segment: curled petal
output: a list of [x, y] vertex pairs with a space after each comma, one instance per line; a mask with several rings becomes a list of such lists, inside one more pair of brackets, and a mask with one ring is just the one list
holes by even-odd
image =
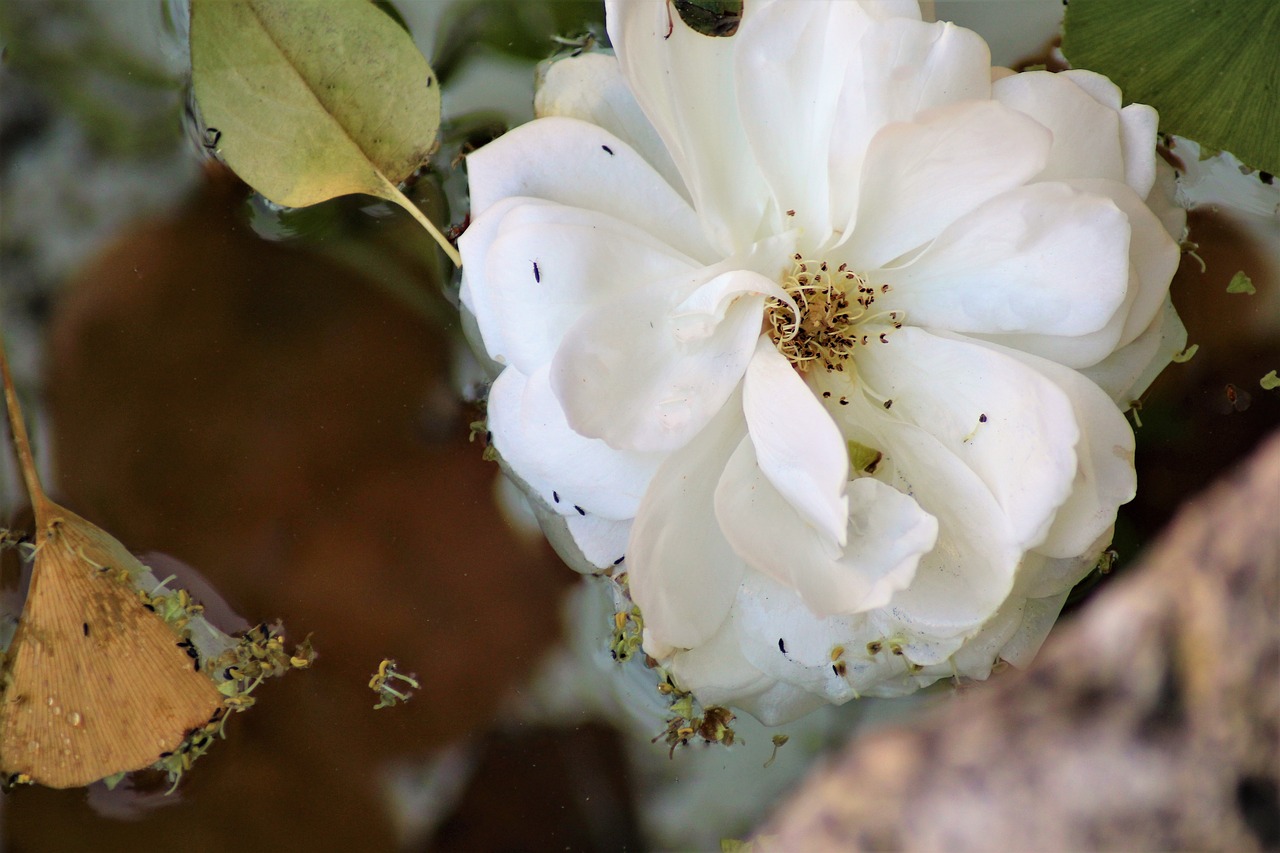
[[859, 369], [867, 385], [893, 404], [882, 413], [926, 431], [982, 481], [997, 502], [1020, 548], [1036, 547], [1044, 538], [1058, 508], [1068, 497], [1077, 467], [1075, 447], [1081, 433], [1069, 398], [1059, 385], [1019, 361], [1011, 351], [998, 352], [970, 339], [908, 327], [891, 334], [886, 345], [868, 347], [859, 357]]
[[[1136, 492], [1133, 432], [1120, 410], [1106, 392], [1077, 372], [1051, 361], [1017, 351], [974, 342], [975, 346], [989, 347], [1001, 357], [1017, 361], [1054, 386], [1070, 408], [1062, 417], [1079, 426], [1078, 441], [1073, 443], [1074, 476], [1064, 502], [1058, 508], [1051, 527], [1042, 541], [1029, 543], [1037, 551], [1053, 558], [1069, 558], [1095, 551], [1095, 541], [1114, 524], [1118, 507], [1132, 499]], [[1065, 431], [1059, 430], [1058, 441], [1066, 440]]]
[[849, 471], [848, 456], [844, 440], [834, 422], [801, 377], [767, 337], [762, 335], [757, 342], [755, 353], [747, 369], [743, 387], [743, 404], [753, 449], [753, 466], [758, 460], [759, 470], [798, 515], [827, 541], [838, 547], [844, 547], [849, 508], [845, 489]]
[[728, 463], [715, 494], [716, 516], [728, 541], [751, 567], [795, 590], [815, 617], [856, 614], [887, 605], [895, 592], [909, 585], [920, 557], [934, 547], [938, 529], [936, 520], [923, 511], [911, 498], [875, 480], [861, 477], [849, 484], [843, 548], [833, 549], [829, 537], [814, 529], [773, 486], [758, 464], [751, 440], [744, 440]]
[[909, 587], [898, 592], [885, 610], [872, 613], [884, 637], [900, 633], [911, 660], [924, 665], [943, 661], [993, 615], [1011, 591], [1017, 566], [1023, 552], [1006, 510], [998, 503], [989, 486], [952, 449], [920, 427], [883, 408], [880, 403], [859, 397], [851, 400], [841, 416], [858, 425], [885, 455], [875, 477], [909, 496], [938, 522], [938, 544], [921, 558]]

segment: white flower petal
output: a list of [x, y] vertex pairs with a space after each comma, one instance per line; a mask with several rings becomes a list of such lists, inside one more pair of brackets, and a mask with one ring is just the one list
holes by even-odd
[[548, 382], [548, 370], [545, 366], [528, 379], [515, 368], [507, 368], [492, 385], [488, 400], [488, 425], [498, 452], [544, 502], [561, 515], [592, 513], [623, 521], [634, 516], [651, 478], [661, 462], [660, 455], [615, 450], [602, 441], [581, 436], [569, 427]]
[[842, 257], [856, 269], [876, 269], [935, 238], [945, 227], [986, 201], [1022, 183], [1042, 170], [1051, 142], [1051, 134], [1034, 120], [992, 101], [969, 101], [936, 108], [920, 113], [913, 121], [887, 125], [872, 138], [863, 167], [855, 226]]
[[[798, 5], [782, 2], [751, 10], [734, 37], [738, 106], [749, 144], [775, 200], [775, 215], [788, 210], [796, 211], [783, 227], [797, 226], [805, 232], [805, 244], [815, 246], [825, 242], [832, 229], [827, 168], [836, 105], [851, 53], [848, 48], [872, 20], [856, 6], [844, 4], [811, 3]], [[855, 21], [863, 27], [844, 26]]]
[[534, 113], [539, 117], [558, 116], [580, 119], [601, 127], [627, 143], [658, 171], [669, 184], [689, 200], [683, 181], [665, 146], [628, 87], [616, 57], [609, 53], [586, 52], [579, 55], [562, 58], [551, 63], [535, 95]]
[[618, 565], [624, 560], [632, 524], [631, 520], [613, 520], [594, 514], [582, 516], [574, 512], [564, 516], [568, 529], [584, 558], [597, 568], [603, 569]]
[[1028, 334], [981, 334], [984, 338], [1011, 348], [1023, 350], [1077, 369], [1085, 368], [1098, 363], [1117, 349], [1131, 342], [1147, 329], [1160, 309], [1179, 260], [1179, 250], [1163, 224], [1125, 183], [1102, 180], [1074, 180], [1065, 183], [1089, 195], [1110, 199], [1129, 221], [1129, 275], [1125, 300], [1105, 326], [1097, 331], [1075, 336]]
[[[1097, 539], [1113, 526], [1118, 507], [1132, 499], [1136, 491], [1136, 476], [1133, 463], [1135, 446], [1133, 432], [1121, 411], [1106, 392], [1077, 372], [1051, 361], [1014, 350], [999, 348], [984, 342], [969, 341], [971, 345], [989, 348], [1003, 358], [1014, 359], [1048, 381], [1064, 395], [1070, 409], [1062, 418], [1079, 426], [1079, 440], [1075, 443], [1074, 477], [1065, 501], [1059, 506], [1048, 534], [1042, 541], [1027, 543], [1038, 552], [1054, 558], [1074, 557], [1092, 551]], [[1066, 440], [1065, 429], [1053, 439]], [[1036, 422], [1028, 418], [1022, 423], [1029, 426]]]
[[1154, 108], [1144, 104], [1130, 104], [1121, 110], [1121, 127], [1125, 166], [1125, 181], [1140, 198], [1147, 199], [1156, 179], [1156, 140], [1158, 124], [1158, 114]]
[[1139, 337], [1127, 345], [1117, 350], [1100, 362], [1081, 371], [1089, 380], [1098, 385], [1120, 406], [1124, 407], [1141, 396], [1155, 379], [1169, 364], [1174, 355], [1183, 351], [1187, 344], [1187, 332], [1170, 299], [1166, 296], [1163, 308]]
[[682, 648], [694, 648], [707, 640], [716, 632], [732, 605], [745, 565], [725, 540], [715, 519], [713, 494], [728, 458], [745, 435], [745, 425], [736, 393], [702, 432], [667, 459], [659, 469], [637, 512], [627, 556], [631, 595], [644, 614], [646, 627], [657, 643]]
[[1121, 118], [1118, 109], [1105, 106], [1067, 75], [1039, 71], [1017, 74], [998, 81], [992, 86], [992, 98], [1033, 118], [1052, 132], [1053, 141], [1045, 168], [1036, 179], [1042, 182], [1076, 178], [1101, 178], [1118, 181], [1125, 180], [1125, 163], [1122, 150]]
[[749, 432], [760, 471], [798, 515], [831, 542], [841, 546], [845, 545], [848, 505], [845, 488], [849, 473], [848, 457], [844, 440], [835, 424], [805, 382], [767, 336], [761, 335], [744, 377], [743, 405]]
[[871, 345], [859, 354], [858, 368], [868, 387], [893, 403], [886, 413], [923, 429], [980, 478], [998, 503], [1020, 548], [1037, 546], [1047, 533], [1056, 509], [1067, 499], [1077, 467], [1075, 447], [1080, 434], [1068, 395], [1054, 382], [1018, 361], [1011, 352], [997, 352], [976, 340], [909, 327], [890, 334], [887, 345]]
[[915, 499], [923, 510], [938, 519], [938, 545], [921, 558], [910, 587], [897, 593], [886, 610], [873, 613], [885, 636], [900, 631], [913, 661], [929, 665], [946, 659], [997, 610], [1009, 593], [1022, 551], [1005, 510], [973, 469], [934, 436], [879, 404], [857, 396], [840, 414], [866, 432], [884, 456], [875, 476]]
[[1018, 597], [1043, 598], [1067, 594], [1096, 567], [1103, 552], [1113, 540], [1114, 530], [1114, 526], [1105, 529], [1091, 545], [1079, 554], [1070, 557], [1052, 558], [1036, 551], [1028, 552], [1019, 571], [1016, 593]]
[[[753, 353], [762, 322], [764, 298], [759, 294], [777, 289], [776, 284], [758, 274], [723, 264], [674, 281], [659, 282], [589, 311], [569, 330], [553, 362], [552, 383], [574, 429], [584, 435], [603, 439], [613, 447], [647, 451], [672, 450], [685, 444], [723, 405], [740, 381]], [[714, 298], [700, 299], [694, 293], [704, 287]]]
[[1088, 194], [1061, 183], [1038, 183], [1012, 190], [990, 200], [945, 229], [919, 257], [907, 265], [874, 274], [875, 283], [888, 282], [894, 289], [883, 307], [903, 310], [911, 324], [975, 333], [1032, 333], [1076, 336], [1103, 328], [1124, 302], [1129, 276], [1129, 227], [1127, 217], [1110, 198]]
[[622, 69], [638, 102], [664, 142], [683, 178], [710, 239], [726, 255], [757, 240], [769, 198], [768, 189], [750, 153], [746, 130], [739, 119], [735, 92], [733, 54], [739, 38], [707, 38], [688, 27], [669, 3], [607, 0], [605, 24]]
[[990, 57], [986, 44], [975, 33], [946, 23], [929, 24], [902, 18], [885, 18], [883, 24], [871, 25], [868, 20], [886, 12], [882, 3], [863, 4], [866, 14], [855, 14], [855, 7], [841, 4], [834, 7], [832, 29], [851, 55], [837, 109], [827, 165], [832, 178], [831, 218], [836, 227], [847, 231], [852, 226], [867, 147], [878, 130], [890, 122], [911, 120], [921, 111], [958, 101], [986, 99], [990, 91], [989, 75]]
[[1023, 606], [1022, 621], [1014, 635], [1010, 638], [1000, 652], [1000, 657], [1020, 669], [1029, 666], [1047, 637], [1050, 630], [1056, 621], [1069, 594], [1065, 592], [1053, 597], [1028, 599]]
[[1131, 275], [1130, 289], [1136, 290], [1135, 300], [1128, 309], [1118, 346], [1124, 346], [1136, 339], [1149, 325], [1159, 311], [1168, 292], [1169, 284], [1180, 262], [1180, 250], [1162, 222], [1130, 187], [1122, 183], [1100, 180], [1075, 180], [1070, 185], [1087, 193], [1110, 198], [1128, 217], [1131, 231], [1130, 244], [1130, 262], [1135, 275]]
[[861, 630], [867, 631], [865, 616], [844, 616], [821, 618], [814, 614], [795, 590], [758, 572], [748, 571], [742, 583], [739, 602], [734, 611], [738, 641], [747, 660], [758, 669], [768, 675], [831, 701], [847, 701], [857, 694], [856, 687], [832, 669], [832, 650], [845, 644]]
[[533, 197], [604, 213], [640, 228], [681, 253], [705, 263], [723, 256], [711, 249], [702, 232], [696, 213], [645, 159], [621, 139], [588, 122], [562, 117], [548, 117], [517, 127], [466, 157], [473, 219], [478, 219], [489, 207], [511, 196]]
[[[694, 693], [703, 705], [732, 704], [739, 706], [743, 699], [765, 692], [776, 683], [776, 679], [767, 676], [745, 659], [737, 636], [734, 613], [731, 611], [714, 634], [695, 648], [679, 651], [672, 657], [671, 672], [678, 685]], [[654, 654], [646, 643], [646, 653]]]
[[715, 493], [716, 516], [727, 540], [750, 567], [796, 590], [815, 617], [855, 614], [887, 605], [895, 592], [909, 585], [920, 557], [935, 545], [938, 524], [909, 497], [871, 478], [859, 478], [848, 485], [850, 505], [842, 532], [848, 543], [843, 549], [833, 549], [830, 537], [811, 527], [760, 470], [751, 440], [744, 440], [729, 461]]
[[1100, 104], [1114, 112], [1120, 111], [1122, 102], [1122, 93], [1118, 86], [1104, 75], [1085, 69], [1069, 69], [1059, 73], [1064, 79], [1068, 79], [1091, 96]]
[[500, 364], [507, 364], [508, 343], [503, 329], [497, 318], [498, 300], [484, 272], [484, 258], [499, 233], [503, 219], [513, 209], [530, 202], [522, 198], [503, 198], [492, 205], [486, 215], [476, 218], [457, 241], [463, 261], [460, 289], [460, 300], [474, 318], [489, 357]]
[[632, 225], [597, 212], [531, 200], [530, 204], [510, 208], [489, 248], [477, 261], [474, 250], [467, 256], [472, 268], [482, 262], [490, 309], [487, 315], [501, 327], [501, 340], [506, 342], [505, 358], [528, 376], [552, 359], [566, 330], [590, 309], [658, 280], [695, 272], [701, 266]]

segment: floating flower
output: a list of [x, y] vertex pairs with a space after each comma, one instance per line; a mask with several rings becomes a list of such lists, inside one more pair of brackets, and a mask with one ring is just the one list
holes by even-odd
[[608, 2], [612, 54], [586, 54], [552, 64], [538, 93], [539, 118], [469, 156], [474, 223], [462, 238], [463, 294], [492, 360], [503, 366], [489, 393], [489, 430], [509, 472], [525, 487], [570, 562], [589, 572], [622, 564], [644, 619], [644, 649], [704, 703], [733, 704], [773, 723], [861, 695], [902, 695], [946, 676], [985, 678], [999, 659], [1021, 664], [1037, 649], [1071, 589], [1109, 542], [1118, 506], [1134, 496], [1133, 434], [1121, 412], [1184, 345], [1185, 334], [1166, 297], [1184, 220], [1157, 179], [1154, 110], [1121, 103], [1119, 90], [1101, 75], [994, 70], [982, 38], [952, 24], [922, 22], [914, 2], [751, 2], [734, 36], [704, 37], [685, 26], [666, 2]]

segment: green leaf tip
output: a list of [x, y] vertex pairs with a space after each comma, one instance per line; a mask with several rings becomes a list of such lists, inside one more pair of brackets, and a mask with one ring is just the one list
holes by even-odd
[[1276, 58], [1276, 45], [1280, 43], [1280, 3], [1268, 0], [1073, 0], [1066, 8], [1062, 51], [1072, 66], [1105, 74], [1121, 88], [1127, 100], [1151, 105], [1159, 112], [1161, 131], [1193, 139], [1206, 148], [1228, 150], [1250, 167], [1274, 173], [1280, 171], [1280, 63]]

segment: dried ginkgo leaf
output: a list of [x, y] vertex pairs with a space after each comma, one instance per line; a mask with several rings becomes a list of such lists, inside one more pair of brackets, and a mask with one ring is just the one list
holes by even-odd
[[0, 769], [6, 782], [29, 781], [56, 788], [81, 786], [118, 773], [149, 767], [179, 748], [191, 730], [205, 726], [223, 708], [223, 696], [208, 676], [198, 670], [199, 659], [190, 643], [146, 601], [133, 584], [146, 569], [108, 533], [48, 499], [40, 486], [6, 360], [0, 349], [0, 364], [14, 443], [36, 520], [34, 562], [27, 600], [0, 677]]

